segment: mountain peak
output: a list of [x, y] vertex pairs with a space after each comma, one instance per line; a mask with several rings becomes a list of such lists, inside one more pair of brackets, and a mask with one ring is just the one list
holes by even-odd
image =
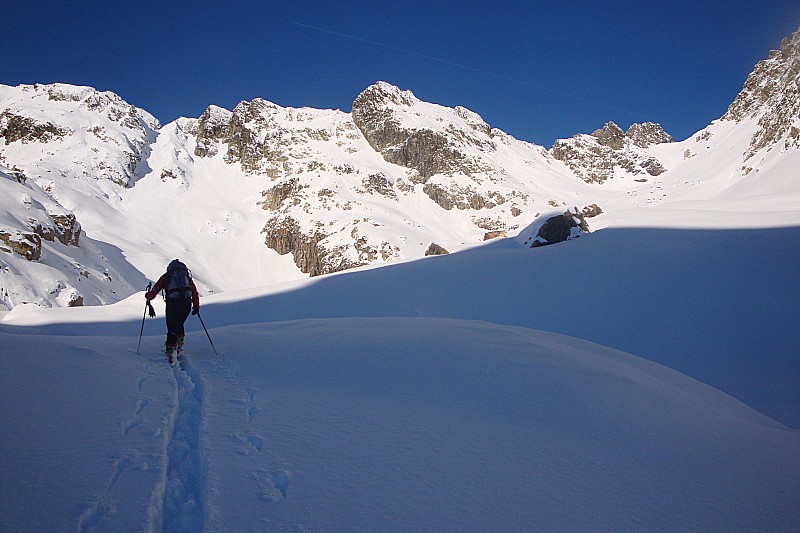
[[633, 144], [642, 148], [646, 148], [655, 144], [668, 143], [674, 142], [674, 138], [666, 132], [660, 124], [651, 122], [645, 122], [643, 123], [635, 123], [630, 126], [625, 135], [628, 140]]
[[374, 101], [390, 102], [397, 105], [411, 107], [420, 100], [409, 90], [403, 90], [387, 82], [379, 81], [368, 87], [358, 96], [356, 100], [363, 99], [370, 99]]
[[799, 145], [800, 125], [800, 28], [794, 34], [784, 39], [781, 43], [780, 49], [771, 51], [768, 58], [759, 62], [747, 79], [742, 90], [737, 96], [722, 119], [738, 122], [751, 118], [758, 119], [759, 130], [752, 136], [750, 149], [745, 155], [745, 160], [761, 149], [779, 142], [785, 138], [787, 143], [795, 147]]
[[[722, 119], [740, 121], [746, 118], [760, 115], [766, 111], [790, 100], [796, 104], [796, 98], [800, 81], [800, 28], [794, 34], [784, 39], [781, 43], [780, 49], [771, 51], [768, 58], [758, 62], [753, 71], [748, 77], [742, 90], [729, 107]], [[791, 111], [797, 117], [797, 106]]]
[[385, 82], [379, 82], [364, 90], [355, 100], [352, 107], [352, 119], [372, 147], [387, 161], [416, 171], [419, 180], [424, 181], [436, 174], [459, 171], [466, 174], [483, 169], [484, 165], [467, 156], [468, 146], [484, 150], [494, 150], [491, 140], [491, 129], [478, 114], [460, 106], [451, 108], [419, 100], [411, 91], [403, 90]]
[[674, 142], [673, 138], [658, 124], [650, 122], [632, 124], [625, 133], [616, 123], [609, 121], [601, 128], [588, 135], [580, 134], [568, 139], [557, 140], [550, 152], [555, 158], [563, 162], [584, 181], [591, 183], [600, 183], [619, 175], [637, 176], [638, 181], [647, 181], [646, 175], [657, 176], [667, 170], [659, 160], [646, 150], [653, 145]]
[[591, 135], [597, 139], [600, 144], [617, 150], [623, 148], [625, 135], [622, 129], [618, 125], [611, 121], [609, 121], [600, 129], [594, 131]]

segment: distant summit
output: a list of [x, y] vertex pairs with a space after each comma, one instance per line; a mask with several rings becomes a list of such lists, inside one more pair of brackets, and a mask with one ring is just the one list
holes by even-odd
[[647, 122], [643, 124], [632, 124], [626, 133], [613, 122], [609, 122], [589, 135], [581, 134], [565, 140], [557, 140], [550, 152], [555, 158], [562, 161], [582, 179], [590, 183], [601, 183], [623, 173], [633, 176], [658, 176], [667, 170], [660, 160], [648, 150], [653, 144], [670, 143], [675, 140], [658, 124]]

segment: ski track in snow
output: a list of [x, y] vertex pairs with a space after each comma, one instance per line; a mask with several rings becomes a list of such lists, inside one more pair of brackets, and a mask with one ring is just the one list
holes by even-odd
[[[205, 492], [205, 467], [201, 444], [204, 386], [200, 373], [190, 366], [184, 358], [173, 369], [176, 387], [176, 406], [166, 432], [166, 449], [163, 487], [157, 487], [154, 497], [154, 504], [161, 507], [151, 515], [154, 519], [154, 531], [200, 531], [204, 530]], [[157, 527], [159, 519], [164, 521], [162, 527]], [[163, 490], [163, 497], [159, 499], [159, 495]]]
[[[180, 362], [171, 368], [175, 386], [175, 405], [164, 426], [156, 433], [164, 435], [163, 477], [154, 489], [149, 516], [149, 532], [204, 531], [207, 493], [205, 459], [202, 452], [202, 442], [204, 383], [199, 371], [192, 367], [184, 357]], [[140, 468], [135, 457], [123, 455], [114, 462], [114, 468], [104, 492], [88, 504], [78, 518], [77, 531], [83, 533], [100, 530], [111, 520], [116, 512], [116, 505], [112, 492], [117, 482], [127, 469]], [[144, 415], [151, 402], [145, 397], [136, 402], [132, 415], [119, 423], [124, 436], [143, 427], [145, 423]], [[247, 412], [250, 422], [258, 412], [258, 408], [252, 405], [256, 388], [247, 388]], [[263, 445], [263, 438], [249, 434], [244, 440], [260, 452]], [[144, 367], [144, 372], [150, 374], [152, 364], [162, 367], [165, 362], [163, 358], [150, 358]], [[136, 383], [136, 388], [141, 394], [148, 378], [140, 376]], [[285, 484], [279, 484], [281, 493], [285, 496]]]

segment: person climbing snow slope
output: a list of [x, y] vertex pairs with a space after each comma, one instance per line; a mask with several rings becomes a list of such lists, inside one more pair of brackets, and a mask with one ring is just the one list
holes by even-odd
[[166, 304], [165, 314], [167, 329], [167, 336], [164, 349], [171, 364], [176, 351], [179, 358], [183, 349], [184, 333], [184, 323], [190, 313], [197, 314], [200, 308], [199, 295], [189, 270], [186, 265], [176, 258], [168, 264], [167, 270], [158, 280], [151, 290], [144, 295], [148, 302], [153, 299], [163, 290]]

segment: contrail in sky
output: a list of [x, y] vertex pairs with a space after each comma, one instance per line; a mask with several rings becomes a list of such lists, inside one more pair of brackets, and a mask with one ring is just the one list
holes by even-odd
[[579, 101], [595, 106], [624, 113], [632, 117], [637, 116], [630, 111], [598, 102], [570, 93], [525, 81], [494, 72], [474, 67], [461, 63], [455, 62], [438, 57], [375, 41], [351, 35], [292, 21], [292, 25], [335, 36], [415, 56], [459, 68], [511, 82]]

